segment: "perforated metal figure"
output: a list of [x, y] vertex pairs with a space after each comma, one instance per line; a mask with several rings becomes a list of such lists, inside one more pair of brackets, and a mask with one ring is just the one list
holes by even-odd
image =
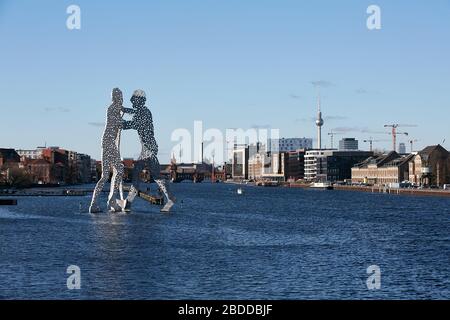
[[160, 165], [157, 157], [158, 147], [154, 135], [154, 131], [151, 111], [145, 106], [146, 98], [145, 92], [141, 90], [135, 90], [130, 100], [132, 103], [133, 108], [123, 108], [122, 112], [126, 113], [133, 114], [132, 121], [123, 121], [123, 130], [134, 129], [138, 132], [142, 147], [141, 153], [133, 169], [132, 185], [126, 200], [127, 209], [129, 208], [139, 190], [140, 181], [139, 176], [141, 171], [146, 167], [150, 168], [151, 175], [166, 198], [166, 205], [160, 210], [167, 213], [174, 204], [174, 199], [169, 190], [168, 189], [168, 181], [160, 178]]
[[119, 192], [121, 201], [123, 201], [122, 183], [124, 171], [123, 164], [121, 160], [119, 148], [120, 140], [120, 135], [122, 124], [122, 112], [123, 96], [121, 90], [115, 87], [112, 91], [112, 104], [107, 108], [106, 123], [102, 138], [102, 175], [95, 188], [89, 210], [90, 213], [102, 212], [98, 204], [98, 198], [106, 182], [109, 178], [111, 167], [113, 172], [107, 206], [112, 211], [121, 211], [122, 209], [116, 202], [117, 191]]

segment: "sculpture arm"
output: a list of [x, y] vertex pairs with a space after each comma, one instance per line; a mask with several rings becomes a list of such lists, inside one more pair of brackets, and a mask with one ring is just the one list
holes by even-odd
[[124, 121], [126, 120], [122, 121], [122, 130], [128, 130], [133, 128], [133, 121]]
[[122, 110], [123, 113], [132, 114], [136, 113], [136, 110], [132, 108], [127, 108], [123, 107]]
[[149, 111], [148, 110], [148, 115], [147, 115], [149, 119], [149, 127], [151, 138], [152, 136], [154, 140], [154, 129], [152, 117], [152, 113]]

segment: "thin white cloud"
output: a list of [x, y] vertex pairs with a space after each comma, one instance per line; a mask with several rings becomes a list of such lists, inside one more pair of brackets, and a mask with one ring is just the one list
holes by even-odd
[[43, 109], [45, 110], [43, 111], [48, 112], [59, 112], [66, 113], [72, 111], [68, 108], [60, 107], [47, 107]]
[[319, 80], [317, 81], [311, 81], [311, 84], [313, 84], [313, 86], [321, 88], [325, 88], [330, 87], [334, 85], [331, 81], [325, 80]]
[[88, 125], [96, 127], [104, 127], [105, 125], [105, 123], [103, 122], [88, 122]]

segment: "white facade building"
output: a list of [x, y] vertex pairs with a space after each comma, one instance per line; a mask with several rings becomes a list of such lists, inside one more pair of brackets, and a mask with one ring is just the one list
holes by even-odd
[[316, 179], [317, 171], [317, 161], [318, 157], [331, 156], [335, 150], [329, 149], [324, 149], [320, 150], [314, 149], [316, 150], [307, 150], [305, 153], [305, 166], [304, 164], [305, 172], [305, 180], [312, 181]]
[[24, 157], [30, 159], [38, 159], [42, 158], [42, 154], [44, 149], [46, 149], [43, 147], [37, 147], [36, 149], [32, 150], [26, 150], [22, 149], [16, 150], [20, 157]]
[[275, 152], [286, 152], [295, 151], [299, 149], [312, 149], [313, 140], [310, 138], [283, 138], [279, 139], [269, 139], [268, 143], [270, 147], [270, 151]]

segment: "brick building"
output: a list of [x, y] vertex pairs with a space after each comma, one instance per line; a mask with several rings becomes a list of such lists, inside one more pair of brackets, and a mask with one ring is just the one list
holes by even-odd
[[355, 165], [351, 170], [351, 178], [353, 183], [365, 183], [373, 185], [387, 185], [393, 183], [400, 183], [409, 179], [409, 164], [412, 160], [414, 156], [413, 154], [403, 156], [392, 150], [390, 153], [382, 155], [373, 156], [368, 158], [362, 162]]
[[1, 167], [5, 165], [17, 165], [20, 161], [20, 157], [18, 153], [14, 149], [0, 148], [0, 167]]
[[442, 186], [450, 183], [450, 156], [448, 151], [440, 145], [436, 145], [432, 146], [429, 146], [417, 153], [409, 164], [409, 181], [421, 185], [431, 185]]
[[18, 153], [13, 149], [0, 148], [0, 184], [5, 184], [9, 182], [10, 178], [10, 170], [19, 168], [20, 161], [20, 157]]

